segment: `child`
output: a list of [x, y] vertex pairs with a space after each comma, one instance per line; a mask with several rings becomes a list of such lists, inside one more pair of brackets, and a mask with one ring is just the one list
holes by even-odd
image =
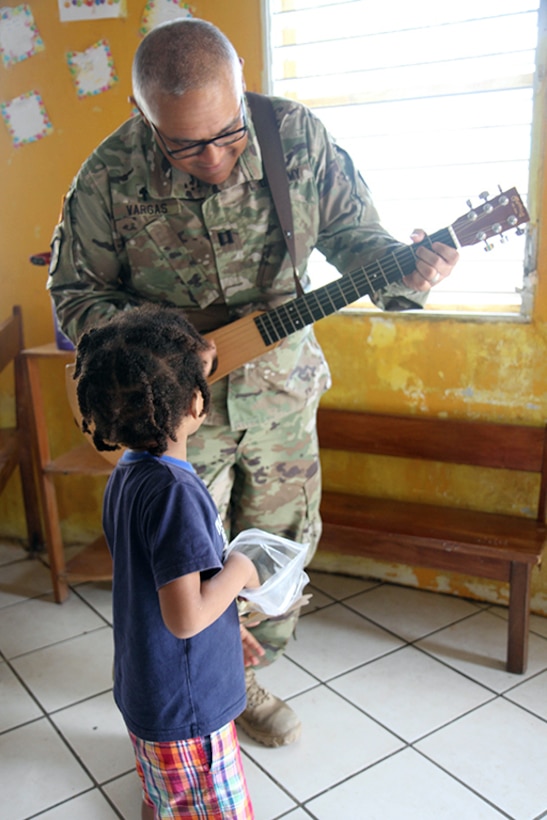
[[242, 645], [235, 599], [244, 587], [257, 587], [260, 582], [252, 562], [240, 553], [233, 553], [222, 563], [226, 540], [219, 514], [206, 488], [186, 459], [187, 439], [203, 422], [210, 400], [206, 377], [212, 366], [214, 351], [177, 309], [148, 305], [124, 312], [82, 336], [77, 349], [75, 378], [84, 431], [91, 433], [97, 450], [127, 447], [107, 483], [103, 507], [103, 527], [113, 559], [113, 616], [115, 655], [114, 695], [134, 745], [137, 769], [143, 785], [142, 819], [196, 817], [223, 820], [253, 817], [233, 721], [246, 708]]

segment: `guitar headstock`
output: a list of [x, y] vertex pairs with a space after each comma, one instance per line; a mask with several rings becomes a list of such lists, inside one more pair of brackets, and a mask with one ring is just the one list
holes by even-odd
[[491, 237], [500, 235], [509, 230], [529, 221], [530, 217], [516, 189], [512, 188], [495, 196], [489, 200], [485, 199], [488, 195], [480, 195], [484, 200], [480, 206], [472, 208], [470, 204], [470, 210], [453, 223], [451, 227], [461, 246], [469, 246], [486, 240]]

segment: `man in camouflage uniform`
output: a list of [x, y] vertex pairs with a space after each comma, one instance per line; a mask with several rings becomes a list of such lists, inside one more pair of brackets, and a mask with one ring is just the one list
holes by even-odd
[[[184, 19], [155, 28], [140, 44], [133, 66], [133, 92], [139, 113], [106, 139], [85, 162], [66, 197], [62, 219], [53, 236], [49, 288], [63, 329], [75, 342], [83, 330], [111, 315], [149, 300], [179, 306], [202, 332], [211, 331], [255, 310], [267, 310], [295, 297], [295, 278], [264, 172], [253, 121], [245, 99], [241, 65], [231, 43], [213, 26], [200, 20]], [[206, 423], [190, 441], [189, 459], [207, 483], [224, 518], [229, 539], [250, 526], [309, 543], [310, 560], [320, 537], [320, 474], [315, 419], [319, 399], [329, 385], [329, 370], [310, 326], [287, 337], [278, 347], [245, 365], [213, 385], [213, 408]], [[311, 111], [293, 101], [273, 99], [288, 176], [296, 239], [299, 279], [305, 291], [311, 286], [305, 269], [310, 252], [317, 247], [342, 274], [381, 257], [395, 241], [381, 226], [368, 190], [349, 157], [333, 141]], [[238, 722], [254, 739], [272, 747], [296, 740], [301, 724], [290, 707], [261, 687], [248, 666], [248, 706]], [[432, 284], [449, 274], [458, 256], [453, 249], [437, 244], [418, 248], [415, 272], [375, 295], [375, 302], [384, 310], [421, 307]], [[296, 615], [262, 623], [252, 631], [262, 648], [242, 629], [247, 663], [267, 664], [281, 654], [296, 624]]]

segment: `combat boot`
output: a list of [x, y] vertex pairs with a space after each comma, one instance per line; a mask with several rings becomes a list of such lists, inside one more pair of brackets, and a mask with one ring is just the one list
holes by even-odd
[[301, 723], [293, 710], [284, 702], [270, 693], [257, 682], [254, 671], [248, 667], [245, 672], [247, 696], [247, 706], [245, 710], [235, 721], [237, 726], [245, 731], [251, 738], [265, 746], [272, 747], [277, 747], [290, 744], [297, 740], [301, 732]]

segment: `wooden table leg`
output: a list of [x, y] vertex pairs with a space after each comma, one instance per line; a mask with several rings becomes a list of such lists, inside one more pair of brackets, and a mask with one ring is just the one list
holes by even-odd
[[31, 423], [32, 444], [38, 473], [37, 482], [44, 518], [45, 537], [55, 600], [59, 604], [68, 598], [69, 590], [65, 577], [66, 573], [64, 550], [61, 534], [54, 482], [54, 478], [46, 473], [46, 468], [50, 460], [50, 451], [45, 418], [45, 412], [40, 380], [38, 360], [30, 356], [23, 356], [30, 407], [29, 411]]

